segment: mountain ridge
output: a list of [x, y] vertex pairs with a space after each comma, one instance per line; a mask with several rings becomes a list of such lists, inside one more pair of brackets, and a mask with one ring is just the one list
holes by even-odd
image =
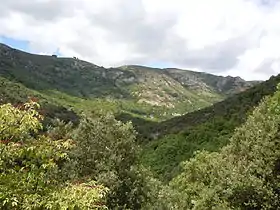
[[[226, 117], [230, 119], [232, 114], [242, 113], [242, 116], [236, 117], [244, 120], [246, 117], [248, 112], [261, 101], [263, 97], [273, 94], [276, 89], [277, 84], [280, 82], [280, 75], [276, 76], [273, 76], [268, 80], [258, 84], [251, 88], [238, 94], [236, 94], [212, 105], [181, 116], [176, 116], [172, 118], [157, 124], [153, 124], [153, 129], [154, 133], [159, 133], [159, 135], [173, 134], [181, 132], [183, 128], [186, 130], [191, 127], [195, 126], [208, 121], [216, 117]], [[228, 116], [225, 115], [228, 114]]]
[[26, 87], [54, 97], [61, 94], [65, 97], [73, 97], [85, 100], [93, 100], [100, 99], [115, 106], [121, 107], [122, 111], [138, 116], [153, 119], [163, 120], [209, 106], [215, 103], [223, 100], [227, 97], [248, 89], [254, 85], [252, 82], [243, 80], [236, 77], [225, 77], [185, 70], [180, 70], [172, 68], [161, 69], [135, 65], [130, 65], [114, 68], [105, 68], [79, 59], [75, 57], [69, 58], [58, 57], [54, 55], [36, 55], [12, 48], [1, 43], [0, 48], [0, 76], [12, 81], [22, 84]]

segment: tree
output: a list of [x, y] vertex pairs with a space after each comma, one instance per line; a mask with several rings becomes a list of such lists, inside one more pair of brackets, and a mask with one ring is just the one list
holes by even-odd
[[147, 202], [149, 190], [147, 186], [148, 182], [144, 172], [144, 169], [137, 165], [138, 161], [138, 147], [135, 143], [135, 132], [131, 123], [124, 124], [119, 121], [115, 120], [111, 114], [106, 114], [108, 115], [97, 116], [90, 118], [88, 117], [83, 119], [75, 132], [74, 138], [77, 143], [76, 151], [74, 155], [80, 168], [80, 175], [86, 177], [97, 180], [97, 183], [101, 184], [109, 188], [110, 190], [106, 197], [107, 201], [107, 207], [115, 209], [140, 209], [145, 202]]
[[264, 100], [254, 111], [252, 115], [248, 117], [247, 122], [237, 130], [230, 140], [229, 145], [225, 146], [218, 152], [209, 153], [205, 151], [197, 152], [196, 156], [182, 164], [184, 169], [182, 173], [172, 181], [170, 185], [175, 192], [171, 194], [166, 191], [166, 197], [173, 209], [244, 209], [248, 210], [255, 209], [278, 209], [280, 205], [280, 193], [279, 189], [280, 185], [280, 140], [279, 136], [280, 114], [280, 89], [278, 86], [278, 91], [271, 97]]
[[19, 107], [14, 107], [10, 104], [5, 104], [0, 106], [0, 209], [90, 209], [105, 208], [102, 199], [107, 191], [107, 189], [91, 180], [80, 180], [78, 176], [73, 174], [70, 177], [69, 173], [75, 172], [73, 162], [70, 158], [69, 154], [76, 146], [74, 141], [67, 138], [62, 138], [54, 139], [46, 133], [41, 133], [42, 125], [40, 121], [42, 118], [36, 110], [39, 107], [37, 103], [31, 102]]

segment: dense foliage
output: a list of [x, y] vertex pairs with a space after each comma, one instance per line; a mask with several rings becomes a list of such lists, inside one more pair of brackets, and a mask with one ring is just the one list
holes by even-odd
[[[151, 140], [143, 146], [143, 151], [141, 157], [143, 164], [151, 168], [155, 175], [163, 180], [167, 181], [171, 179], [179, 173], [180, 173], [180, 169], [179, 165], [181, 161], [191, 158], [196, 150], [216, 151], [228, 143], [231, 136], [233, 135], [235, 128], [243, 124], [247, 117], [258, 104], [264, 96], [272, 95], [275, 92], [278, 82], [280, 82], [280, 76], [277, 76], [244, 92], [229, 98], [210, 107], [182, 116], [174, 118], [170, 120], [158, 123], [139, 124], [137, 128], [143, 136], [148, 136], [152, 137], [158, 135], [157, 139]], [[147, 139], [146, 137], [142, 141]]]
[[85, 180], [85, 182], [79, 182], [79, 176], [75, 174], [75, 166], [70, 158], [69, 154], [76, 146], [74, 141], [65, 137], [59, 138], [50, 138], [56, 136], [41, 133], [42, 125], [40, 121], [42, 118], [36, 110], [37, 104], [32, 102], [16, 108], [9, 104], [2, 105], [0, 108], [0, 155], [0, 209], [43, 209], [93, 209], [105, 207], [101, 202], [107, 190], [103, 186], [95, 184], [94, 180]]
[[169, 207], [172, 209], [271, 209], [278, 209], [280, 205], [280, 199], [279, 184], [280, 178], [279, 174], [280, 148], [279, 128], [280, 122], [280, 88], [277, 93], [272, 97], [268, 98], [257, 107], [244, 125], [237, 129], [235, 133], [230, 140], [230, 143], [219, 151], [210, 153], [205, 151], [197, 152], [195, 157], [183, 163], [183, 172], [170, 183], [172, 194], [165, 192], [169, 199]]
[[156, 197], [151, 193], [154, 187], [150, 173], [139, 164], [138, 159], [139, 148], [135, 143], [135, 132], [131, 123], [124, 124], [114, 119], [113, 115], [93, 113], [92, 116], [84, 116], [76, 129], [71, 123], [66, 124], [59, 120], [55, 120], [44, 130], [41, 122], [43, 118], [38, 112], [39, 107], [36, 102], [32, 101], [16, 108], [10, 104], [0, 105], [0, 164], [1, 168], [0, 183], [0, 209], [95, 209], [100, 208], [121, 209], [140, 209]]
[[79, 126], [75, 131], [75, 138], [78, 146], [75, 154], [79, 168], [80, 175], [86, 177], [90, 177], [99, 183], [109, 188], [110, 190], [106, 197], [108, 207], [112, 209], [140, 209], [143, 204], [149, 199], [149, 185], [145, 170], [138, 164], [138, 147], [135, 143], [135, 133], [131, 123], [124, 124], [115, 120], [113, 116], [109, 114], [102, 116], [83, 119]]
[[179, 164], [183, 161], [188, 159], [192, 157], [195, 151], [203, 149], [209, 151], [215, 151], [227, 144], [230, 137], [234, 131], [234, 128], [238, 125], [233, 121], [226, 121], [221, 118], [216, 118], [216, 119], [192, 128], [187, 131], [183, 132], [179, 134], [171, 134], [155, 140], [149, 142], [143, 146], [143, 151], [141, 155], [141, 160], [144, 165], [151, 168], [155, 173], [155, 175], [161, 179], [167, 181], [171, 179], [175, 176], [180, 172]]

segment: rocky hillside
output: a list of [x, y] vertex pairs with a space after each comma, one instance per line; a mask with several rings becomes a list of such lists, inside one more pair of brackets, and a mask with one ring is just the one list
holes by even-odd
[[273, 76], [268, 80], [258, 84], [251, 88], [238, 94], [231, 96], [220, 102], [216, 103], [211, 106], [206, 107], [202, 109], [180, 116], [174, 117], [171, 119], [162, 122], [156, 123], [149, 125], [147, 124], [141, 129], [146, 132], [151, 136], [161, 136], [165, 135], [174, 134], [187, 131], [191, 128], [202, 124], [206, 122], [212, 122], [217, 119], [226, 122], [232, 121], [238, 125], [243, 122], [250, 111], [266, 96], [271, 95], [276, 91], [276, 87], [279, 82], [280, 84], [280, 75], [276, 76]]
[[[118, 107], [126, 113], [151, 119], [155, 118], [160, 119], [165, 119], [200, 109], [222, 100], [229, 95], [237, 93], [247, 89], [254, 83], [245, 81], [237, 77], [222, 77], [209, 74], [177, 69], [163, 69], [151, 68], [140, 66], [124, 66], [117, 68], [104, 68], [76, 58], [59, 58], [55, 55], [51, 56], [35, 55], [14, 49], [0, 43], [0, 77], [4, 78], [9, 81], [23, 85], [30, 90], [56, 98], [63, 99], [66, 106], [69, 105], [69, 101], [84, 103], [84, 100], [91, 101], [99, 99]], [[82, 106], [90, 109], [94, 108], [89, 106]]]
[[210, 92], [216, 92], [223, 95], [227, 96], [235, 94], [243, 91], [251, 87], [255, 84], [259, 83], [259, 81], [246, 81], [239, 77], [226, 76], [226, 77], [214, 75], [202, 72], [186, 71], [186, 70], [167, 68], [169, 69], [164, 69], [169, 76], [175, 79], [180, 82], [183, 86], [189, 89], [196, 90], [201, 89], [199, 90], [204, 90]]

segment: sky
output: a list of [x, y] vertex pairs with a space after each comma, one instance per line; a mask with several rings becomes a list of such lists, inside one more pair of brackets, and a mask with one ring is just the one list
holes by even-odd
[[280, 73], [280, 0], [130, 0], [7, 0], [0, 3], [0, 42], [25, 51], [41, 54], [55, 54], [68, 57], [77, 57], [105, 67], [114, 67], [132, 64], [144, 65], [163, 68], [170, 67], [202, 71], [219, 75], [239, 76], [247, 80], [266, 80], [272, 75]]

